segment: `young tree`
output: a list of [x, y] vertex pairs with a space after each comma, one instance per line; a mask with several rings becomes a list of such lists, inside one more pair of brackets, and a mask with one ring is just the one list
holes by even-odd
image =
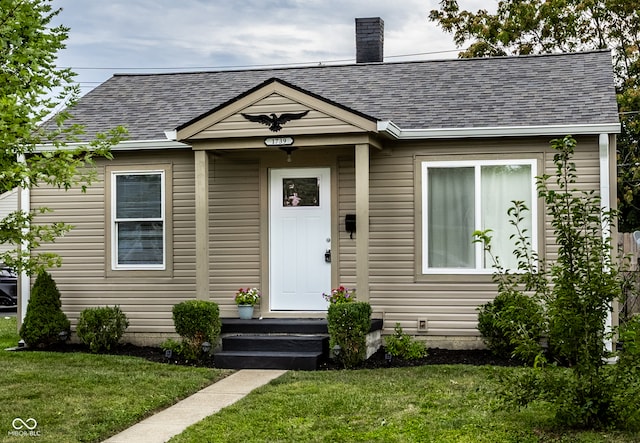
[[[545, 212], [557, 239], [558, 249], [556, 259], [546, 262], [531, 251], [530, 241], [518, 230], [515, 254], [519, 257], [518, 273], [510, 273], [499, 265], [498, 261], [491, 253], [490, 230], [473, 233], [496, 263], [498, 288], [499, 294], [489, 308], [483, 307], [490, 333], [498, 330], [499, 345], [535, 364], [533, 369], [507, 375], [501, 396], [509, 403], [518, 406], [526, 406], [536, 401], [548, 402], [560, 423], [574, 427], [605, 428], [613, 426], [635, 429], [640, 425], [640, 382], [637, 371], [640, 366], [640, 322], [631, 322], [623, 327], [621, 335], [625, 340], [618, 364], [609, 366], [606, 359], [610, 354], [603, 345], [607, 334], [606, 319], [612, 301], [621, 296], [619, 267], [611, 255], [610, 239], [603, 235], [602, 225], [611, 223], [616, 212], [602, 210], [599, 196], [594, 191], [578, 191], [575, 164], [573, 160], [576, 143], [571, 136], [553, 140], [555, 176], [542, 175], [537, 181], [538, 195], [545, 200]], [[515, 202], [509, 220], [517, 227], [523, 219], [519, 214], [525, 208], [521, 202]], [[549, 348], [546, 354], [537, 342], [541, 334], [547, 337]], [[555, 364], [546, 364], [549, 358]], [[532, 324], [530, 316], [537, 319]]]
[[[79, 88], [73, 84], [74, 73], [69, 69], [56, 67], [56, 54], [64, 48], [69, 29], [63, 26], [52, 26], [52, 21], [61, 11], [52, 9], [51, 0], [0, 0], [0, 194], [18, 187], [26, 188], [45, 185], [68, 189], [81, 184], [83, 191], [95, 174], [92, 168], [97, 157], [110, 157], [109, 147], [124, 138], [124, 128], [115, 128], [107, 134], [100, 134], [90, 143], [71, 148], [68, 144], [78, 140], [83, 131], [79, 125], [68, 124], [71, 108], [79, 96]], [[0, 243], [13, 245], [15, 250], [0, 254], [0, 260], [17, 269], [31, 273], [59, 263], [59, 258], [52, 254], [31, 252], [43, 242], [53, 241], [71, 228], [67, 224], [34, 225], [34, 213], [18, 211], [0, 220]], [[26, 241], [30, 250], [22, 250], [18, 247]]]
[[454, 42], [460, 47], [471, 44], [460, 53], [460, 57], [478, 57], [535, 54], [608, 48], [612, 49], [622, 127], [622, 132], [618, 141], [618, 195], [621, 218], [619, 225], [620, 230], [631, 230], [640, 229], [640, 96], [640, 0], [499, 0], [495, 14], [482, 9], [474, 13], [460, 9], [457, 0], [441, 0], [439, 9], [430, 11], [430, 19], [440, 25], [444, 31], [453, 34]]

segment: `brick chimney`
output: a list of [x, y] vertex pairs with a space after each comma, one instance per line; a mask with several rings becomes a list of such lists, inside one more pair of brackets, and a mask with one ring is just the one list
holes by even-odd
[[356, 62], [360, 63], [383, 62], [384, 25], [384, 21], [379, 17], [371, 18], [355, 18], [356, 30]]

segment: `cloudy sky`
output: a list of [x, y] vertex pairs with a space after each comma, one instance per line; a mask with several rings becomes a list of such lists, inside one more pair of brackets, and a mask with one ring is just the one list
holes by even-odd
[[[382, 17], [385, 23], [385, 61], [412, 60], [456, 57], [457, 52], [451, 36], [442, 32], [436, 25], [428, 20], [429, 11], [438, 7], [439, 0], [103, 0], [54, 0], [52, 5], [63, 9], [56, 21], [71, 28], [67, 48], [59, 54], [59, 65], [73, 68], [78, 75], [77, 79], [85, 93], [115, 73], [237, 69], [289, 64], [350, 63], [355, 61], [354, 18], [359, 17]], [[486, 0], [460, 0], [461, 8], [475, 11], [492, 3]]]

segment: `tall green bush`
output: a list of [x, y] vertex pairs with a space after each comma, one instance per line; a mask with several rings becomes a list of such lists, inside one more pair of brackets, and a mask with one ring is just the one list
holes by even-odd
[[340, 303], [331, 303], [328, 308], [327, 319], [330, 338], [330, 346], [333, 350], [337, 344], [340, 349], [339, 354], [334, 356], [337, 360], [343, 364], [345, 368], [351, 368], [355, 366], [366, 359], [366, 338], [371, 326], [371, 316], [372, 310], [370, 304], [363, 302], [342, 302]]
[[[602, 428], [614, 425], [632, 426], [640, 421], [639, 408], [620, 408], [626, 403], [638, 405], [638, 390], [628, 389], [630, 384], [619, 380], [630, 380], [625, 368], [640, 365], [640, 356], [631, 352], [617, 365], [606, 365], [609, 354], [604, 344], [607, 337], [606, 321], [613, 300], [621, 296], [621, 278], [616, 264], [612, 258], [611, 240], [607, 234], [616, 212], [602, 210], [600, 198], [594, 191], [581, 191], [576, 189], [577, 173], [573, 158], [576, 142], [571, 136], [551, 141], [554, 149], [555, 178], [545, 175], [538, 178], [538, 196], [542, 198], [558, 245], [557, 259], [552, 263], [546, 263], [531, 252], [525, 233], [519, 231], [515, 253], [519, 260], [520, 273], [510, 274], [497, 264], [498, 290], [500, 294], [512, 292], [530, 292], [533, 300], [543, 309], [551, 357], [556, 362], [569, 368], [565, 369], [546, 364], [547, 358], [540, 352], [535, 360], [536, 368], [507, 379], [503, 394], [508, 403], [524, 406], [539, 400], [547, 402], [552, 406], [560, 423], [573, 427]], [[509, 212], [516, 227], [521, 220], [517, 212], [526, 209], [521, 202], [514, 202], [514, 208]], [[476, 240], [484, 242], [486, 251], [490, 252], [490, 232], [475, 232]], [[529, 336], [514, 334], [509, 341], [519, 346], [526, 346]]]
[[540, 197], [544, 199], [559, 249], [557, 259], [551, 268], [553, 287], [550, 297], [546, 301], [549, 313], [549, 343], [554, 354], [576, 368], [576, 374], [590, 378], [602, 364], [607, 352], [603, 344], [606, 332], [605, 321], [611, 310], [611, 303], [622, 295], [619, 272], [612, 259], [611, 237], [603, 237], [602, 226], [612, 226], [615, 213], [601, 210], [601, 198], [593, 191], [579, 191], [572, 189], [577, 180], [576, 167], [572, 160], [576, 143], [572, 137], [554, 141], [556, 171], [555, 188], [549, 186], [549, 176], [542, 177], [538, 184]]
[[60, 333], [65, 332], [67, 337], [70, 335], [70, 323], [66, 316], [61, 309], [61, 296], [56, 284], [49, 273], [45, 271], [41, 271], [36, 278], [27, 307], [26, 315], [19, 332], [20, 336], [29, 347], [45, 347], [59, 341]]
[[209, 341], [212, 350], [215, 346], [219, 337], [221, 329], [221, 323], [218, 306], [215, 302], [200, 300], [188, 300], [174, 306], [172, 311], [174, 323], [176, 331], [182, 338], [182, 343], [180, 349], [181, 356], [187, 360], [199, 360], [202, 354], [202, 344]]
[[118, 306], [110, 307], [89, 308], [82, 311], [77, 325], [76, 332], [81, 342], [89, 346], [90, 350], [95, 353], [108, 351], [117, 345], [129, 324], [127, 317]]

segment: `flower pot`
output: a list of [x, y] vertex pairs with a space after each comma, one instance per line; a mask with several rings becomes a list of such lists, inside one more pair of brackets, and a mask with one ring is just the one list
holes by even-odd
[[240, 320], [241, 319], [251, 319], [253, 316], [254, 306], [252, 305], [238, 305], [238, 311]]

